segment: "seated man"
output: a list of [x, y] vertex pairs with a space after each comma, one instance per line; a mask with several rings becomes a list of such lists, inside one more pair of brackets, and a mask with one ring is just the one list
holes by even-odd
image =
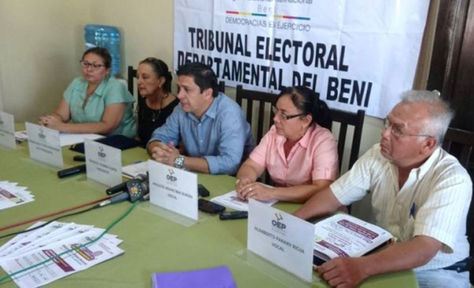
[[366, 193], [370, 193], [376, 224], [388, 230], [398, 239], [397, 243], [372, 254], [356, 258], [337, 258], [329, 261], [317, 268], [317, 272], [332, 286], [343, 287], [354, 287], [367, 277], [378, 274], [414, 268], [420, 287], [469, 287], [469, 273], [467, 269], [469, 246], [466, 236], [466, 220], [472, 192], [472, 182], [467, 172], [455, 158], [439, 147], [453, 114], [449, 108], [436, 93], [427, 91], [411, 91], [404, 94], [402, 101], [396, 105], [386, 119], [386, 127], [381, 136], [381, 143], [375, 145], [356, 162], [352, 169], [337, 180], [327, 189], [317, 193], [295, 212], [296, 216], [305, 219], [333, 212], [342, 205], [348, 205], [362, 198]]
[[[188, 63], [177, 70], [179, 91], [177, 97], [180, 103], [167, 119], [165, 124], [154, 131], [148, 144], [148, 151], [152, 158], [159, 162], [179, 168], [184, 168], [198, 172], [216, 174], [235, 174], [240, 164], [248, 155], [255, 146], [249, 125], [245, 119], [239, 105], [234, 101], [222, 93], [218, 93], [217, 78], [211, 68], [201, 63]], [[184, 145], [186, 156], [180, 154], [179, 150], [173, 147], [181, 141]]]

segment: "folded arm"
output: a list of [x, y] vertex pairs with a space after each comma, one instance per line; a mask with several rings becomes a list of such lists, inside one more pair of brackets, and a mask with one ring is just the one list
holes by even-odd
[[98, 122], [80, 123], [69, 123], [70, 117], [69, 106], [63, 98], [54, 113], [40, 118], [40, 124], [47, 126], [49, 128], [57, 130], [61, 132], [76, 133], [92, 133], [103, 134], [105, 135], [113, 132], [120, 124], [126, 108], [126, 103], [115, 103], [107, 105], [102, 116], [102, 120]]

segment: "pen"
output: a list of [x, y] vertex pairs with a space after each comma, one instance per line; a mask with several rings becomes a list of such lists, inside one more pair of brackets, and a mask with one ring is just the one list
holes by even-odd
[[414, 201], [410, 209], [409, 217], [414, 217], [415, 211], [415, 204]]

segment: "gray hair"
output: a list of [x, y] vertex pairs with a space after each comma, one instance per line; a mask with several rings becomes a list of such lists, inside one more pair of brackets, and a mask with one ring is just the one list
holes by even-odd
[[429, 117], [427, 125], [424, 125], [419, 134], [430, 135], [436, 138], [438, 146], [442, 144], [444, 136], [454, 115], [454, 111], [450, 107], [448, 103], [440, 97], [440, 93], [436, 90], [432, 91], [422, 90], [411, 90], [402, 94], [402, 99], [401, 103], [407, 104], [412, 103], [423, 103], [427, 104], [427, 110]]

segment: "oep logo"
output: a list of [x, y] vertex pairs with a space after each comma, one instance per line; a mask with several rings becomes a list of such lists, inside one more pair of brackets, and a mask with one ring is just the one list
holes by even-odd
[[283, 218], [281, 214], [279, 213], [275, 213], [275, 219], [272, 220], [272, 222], [273, 230], [280, 233], [285, 234], [286, 224], [282, 222], [283, 220]]

